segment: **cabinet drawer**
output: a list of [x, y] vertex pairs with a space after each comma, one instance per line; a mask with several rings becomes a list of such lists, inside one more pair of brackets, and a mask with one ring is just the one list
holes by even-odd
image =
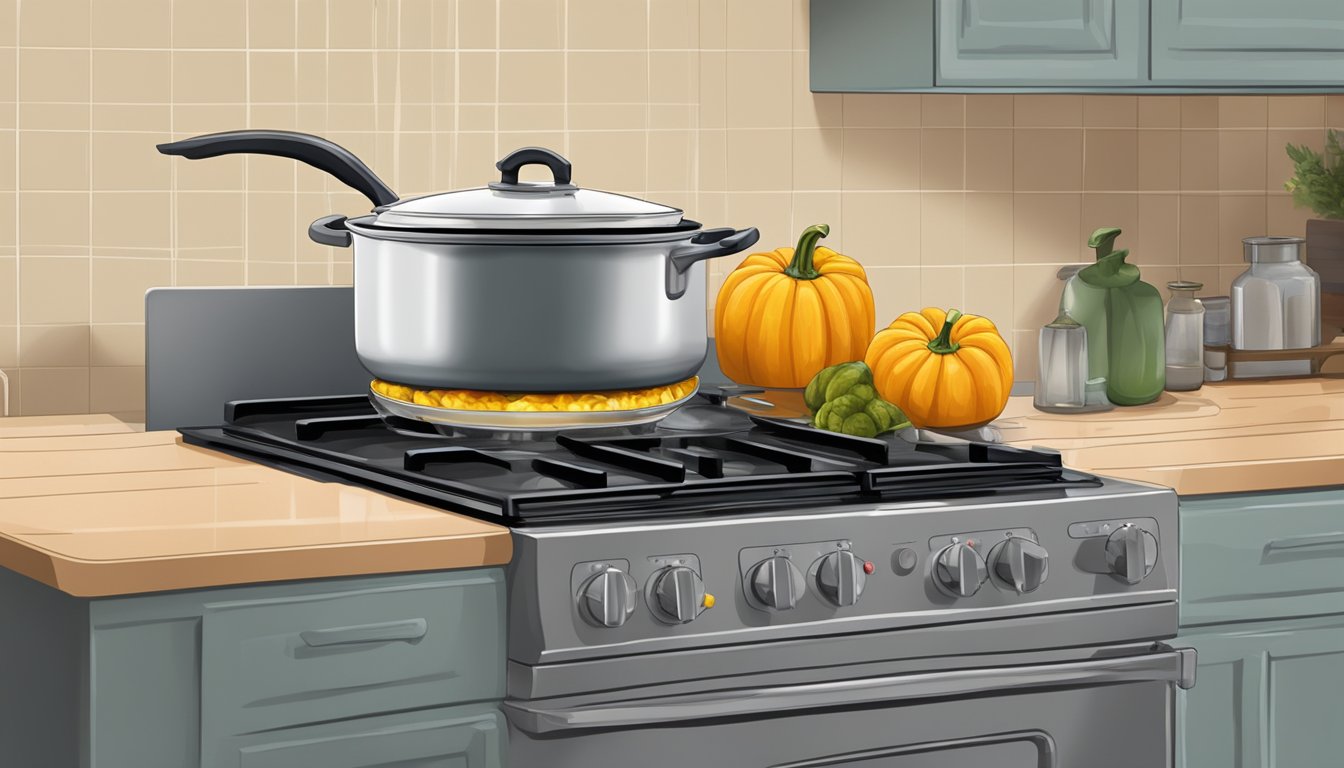
[[202, 625], [202, 739], [205, 744], [230, 736], [309, 723], [503, 697], [504, 658], [503, 578], [498, 570], [429, 574], [408, 583], [285, 596], [280, 585], [274, 598], [205, 604]]
[[216, 756], [207, 757], [203, 764], [207, 768], [293, 768], [311, 766], [325, 768], [448, 768], [498, 768], [501, 764], [501, 741], [502, 719], [498, 712], [478, 712], [470, 714], [442, 712], [388, 716], [292, 730], [236, 739]]
[[1186, 499], [1181, 501], [1181, 622], [1183, 626], [1299, 616], [1344, 613], [1344, 490]]

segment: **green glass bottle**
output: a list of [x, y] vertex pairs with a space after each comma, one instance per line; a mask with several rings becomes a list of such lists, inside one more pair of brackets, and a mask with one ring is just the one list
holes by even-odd
[[1087, 244], [1096, 251], [1096, 262], [1081, 270], [1066, 283], [1059, 307], [1087, 329], [1089, 378], [1105, 378], [1108, 399], [1118, 405], [1138, 405], [1154, 401], [1165, 387], [1165, 336], [1162, 298], [1157, 289], [1141, 280], [1138, 267], [1125, 262], [1129, 250], [1113, 250], [1114, 241], [1122, 231], [1117, 228], [1101, 228], [1093, 233]]

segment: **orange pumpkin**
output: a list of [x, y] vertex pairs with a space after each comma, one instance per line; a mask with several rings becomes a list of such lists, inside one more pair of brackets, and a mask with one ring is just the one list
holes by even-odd
[[978, 426], [993, 420], [1003, 411], [1009, 397], [1013, 378], [1013, 362], [1007, 345], [988, 318], [926, 307], [922, 312], [901, 314], [888, 328], [877, 333], [867, 351], [865, 361], [873, 371], [875, 384], [882, 397], [902, 409], [914, 425], [921, 427], [948, 428]]
[[805, 229], [795, 249], [785, 248], [749, 255], [727, 278], [717, 296], [715, 312], [715, 343], [721, 372], [738, 383], [774, 388], [804, 388], [818, 371], [833, 364], [860, 359], [871, 338], [874, 325], [874, 302], [863, 267], [856, 261], [825, 247], [817, 247], [817, 241], [829, 234], [829, 226], [822, 224]]

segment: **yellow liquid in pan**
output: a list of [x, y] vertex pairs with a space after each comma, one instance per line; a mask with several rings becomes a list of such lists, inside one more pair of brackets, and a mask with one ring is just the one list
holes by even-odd
[[693, 377], [675, 384], [638, 390], [552, 394], [544, 393], [509, 393], [469, 390], [416, 389], [375, 379], [371, 383], [371, 390], [387, 398], [431, 407], [459, 410], [527, 412], [558, 411], [578, 412], [591, 411], [622, 411], [642, 409], [675, 402], [687, 396], [695, 389], [698, 379]]

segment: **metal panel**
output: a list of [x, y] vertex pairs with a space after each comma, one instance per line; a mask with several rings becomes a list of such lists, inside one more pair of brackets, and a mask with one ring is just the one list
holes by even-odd
[[1152, 74], [1154, 84], [1227, 85], [1344, 86], [1344, 4], [1336, 0], [1280, 0], [1270, 3], [1259, 0], [1156, 0], [1152, 5]]
[[1344, 553], [1344, 489], [1319, 491], [1257, 494], [1181, 499], [1181, 625], [1186, 626], [1344, 612], [1344, 572], [1338, 565]]
[[933, 87], [933, 0], [810, 0], [810, 88], [814, 92], [902, 90]]
[[155, 288], [146, 296], [146, 427], [152, 430], [221, 423], [225, 401], [238, 399], [348, 394], [366, 391], [370, 376], [359, 363], [355, 353], [353, 292], [350, 287], [288, 287], [280, 288]]
[[935, 82], [940, 86], [963, 86], [1134, 85], [1147, 83], [1147, 4], [1146, 0], [938, 0], [938, 69]]

